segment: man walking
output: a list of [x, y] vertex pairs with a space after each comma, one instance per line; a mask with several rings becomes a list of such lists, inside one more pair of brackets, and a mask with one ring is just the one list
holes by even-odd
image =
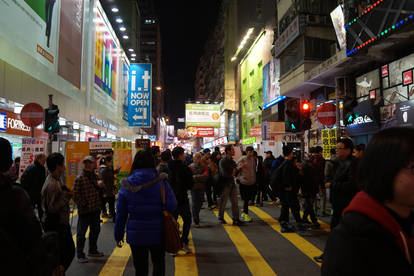
[[183, 250], [187, 253], [191, 252], [188, 246], [189, 240], [188, 238], [191, 226], [191, 214], [188, 196], [188, 190], [191, 190], [193, 186], [192, 172], [191, 172], [190, 168], [185, 165], [185, 158], [186, 158], [184, 149], [181, 147], [175, 147], [172, 152], [173, 160], [169, 161], [168, 166], [169, 170], [168, 177], [171, 187], [173, 190], [177, 200], [177, 209], [172, 213], [176, 219], [181, 216], [183, 220], [183, 229], [181, 238], [183, 245]]
[[229, 198], [231, 202], [233, 221], [233, 225], [243, 225], [239, 219], [238, 194], [237, 187], [235, 184], [234, 178], [237, 172], [237, 166], [233, 158], [235, 151], [233, 145], [225, 146], [225, 151], [226, 157], [220, 160], [219, 165], [220, 181], [219, 186], [221, 186], [219, 205], [219, 214], [218, 218], [220, 223], [225, 224], [227, 223], [224, 219], [224, 214], [225, 208]]
[[21, 183], [22, 187], [26, 190], [29, 196], [32, 201], [34, 207], [37, 208], [39, 221], [43, 218], [43, 211], [41, 201], [41, 191], [46, 178], [46, 170], [44, 166], [46, 161], [46, 157], [45, 154], [38, 154], [35, 159], [35, 161], [26, 168], [21, 177]]
[[90, 228], [89, 243], [89, 256], [94, 257], [101, 257], [105, 255], [97, 250], [97, 242], [100, 231], [100, 220], [101, 202], [99, 194], [98, 178], [95, 172], [96, 163], [94, 158], [92, 156], [88, 156], [83, 159], [84, 170], [77, 177], [75, 180], [74, 189], [74, 200], [77, 205], [79, 217], [77, 228], [77, 252], [78, 262], [83, 263], [87, 263], [88, 261], [83, 251], [86, 238], [85, 237], [88, 227]]
[[254, 156], [254, 148], [249, 145], [246, 149], [247, 155], [242, 157], [237, 163], [239, 171], [239, 175], [238, 175], [237, 179], [240, 189], [240, 193], [241, 197], [244, 202], [243, 207], [243, 211], [241, 215], [242, 219], [247, 222], [251, 222], [252, 220], [248, 213], [249, 201], [254, 200], [257, 189], [256, 182], [256, 160]]

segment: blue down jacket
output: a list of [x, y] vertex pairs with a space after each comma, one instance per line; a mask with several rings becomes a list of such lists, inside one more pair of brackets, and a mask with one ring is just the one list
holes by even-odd
[[119, 241], [123, 239], [125, 231], [125, 226], [127, 223], [127, 244], [138, 246], [143, 246], [158, 245], [162, 243], [163, 232], [162, 219], [162, 214], [161, 187], [163, 180], [166, 184], [166, 209], [170, 212], [174, 211], [177, 206], [177, 201], [167, 179], [162, 180], [155, 184], [139, 191], [135, 190], [140, 186], [152, 181], [158, 177], [158, 172], [154, 169], [145, 168], [136, 170], [126, 179], [128, 183], [124, 183], [120, 190], [117, 203], [117, 208], [115, 224], [115, 240]]

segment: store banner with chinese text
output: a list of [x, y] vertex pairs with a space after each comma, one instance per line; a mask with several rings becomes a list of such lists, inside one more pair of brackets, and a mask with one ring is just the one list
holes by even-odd
[[20, 165], [19, 178], [27, 167], [35, 161], [36, 155], [41, 154], [46, 154], [46, 147], [47, 141], [43, 139], [31, 138], [23, 138], [22, 141], [22, 152]]
[[335, 149], [337, 145], [337, 129], [333, 128], [334, 129], [323, 129], [321, 130], [322, 138], [323, 152], [323, 156], [326, 160], [327, 159], [331, 158], [330, 150], [333, 149]]

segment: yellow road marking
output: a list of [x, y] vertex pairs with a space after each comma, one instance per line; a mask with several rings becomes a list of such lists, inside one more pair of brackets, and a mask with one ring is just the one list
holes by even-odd
[[[264, 275], [268, 276], [277, 275], [251, 242], [248, 239], [245, 234], [241, 231], [239, 227], [226, 224], [223, 224], [223, 226], [228, 235], [236, 247], [240, 255], [243, 259], [248, 267], [250, 271], [253, 276], [257, 275], [260, 276]], [[232, 224], [232, 219], [225, 212], [225, 219], [227, 223]], [[218, 212], [216, 209], [214, 212], [216, 216], [218, 216]]]
[[248, 208], [254, 213], [262, 220], [268, 224], [271, 228], [281, 234], [285, 238], [289, 241], [302, 252], [306, 255], [314, 262], [321, 267], [321, 264], [316, 262], [313, 257], [320, 256], [323, 252], [317, 248], [315, 246], [299, 235], [295, 233], [281, 233], [281, 227], [278, 221], [272, 217], [267, 213], [260, 209], [252, 206]]
[[[196, 276], [198, 275], [198, 269], [197, 265], [195, 247], [192, 238], [191, 230], [190, 232], [189, 237], [189, 248], [191, 249], [192, 253], [186, 254], [179, 254], [174, 258], [175, 266], [175, 274], [173, 275], [179, 276], [183, 276], [187, 275]], [[180, 225], [180, 229], [182, 230], [183, 222], [182, 218], [180, 217], [179, 216], [178, 221]]]
[[120, 248], [116, 246], [109, 258], [106, 262], [103, 268], [99, 274], [99, 276], [119, 275], [123, 275], [125, 269], [130, 257], [132, 253], [130, 247], [130, 246], [125, 243], [123, 247], [121, 248]]
[[78, 214], [78, 210], [76, 208], [73, 212], [73, 213], [70, 214], [70, 218], [71, 218], [77, 215]]
[[[108, 218], [100, 218], [102, 219], [102, 223], [100, 224], [101, 226], [108, 221]], [[89, 231], [90, 233], [89, 226], [85, 235], [85, 238], [88, 238], [89, 236]], [[76, 235], [78, 234], [74, 234], [72, 238], [73, 238], [75, 246], [76, 248]]]

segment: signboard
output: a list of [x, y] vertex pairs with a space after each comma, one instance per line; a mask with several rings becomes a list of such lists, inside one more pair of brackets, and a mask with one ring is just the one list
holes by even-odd
[[336, 9], [332, 11], [330, 15], [331, 17], [336, 34], [338, 42], [339, 45], [341, 50], [345, 49], [346, 47], [346, 35], [344, 25], [345, 27], [343, 8], [342, 10], [342, 5], [339, 5]]
[[81, 172], [83, 168], [82, 160], [90, 154], [89, 143], [87, 142], [66, 142], [65, 156], [66, 166], [66, 185], [70, 190], [74, 190], [73, 189], [74, 182], [76, 178]]
[[317, 112], [317, 118], [320, 123], [326, 126], [333, 126], [336, 122], [336, 108], [335, 104], [331, 103], [325, 103], [318, 107]]
[[396, 109], [396, 118], [399, 126], [404, 127], [414, 127], [414, 100], [409, 100], [411, 101], [404, 102], [397, 104]]
[[100, 119], [92, 115], [90, 115], [90, 121], [95, 124], [102, 127], [106, 128], [115, 132], [119, 131], [118, 130], [118, 128], [114, 125], [105, 120]]
[[50, 69], [51, 71], [56, 72], [57, 47], [58, 41], [57, 33], [58, 33], [60, 7], [61, 1], [39, 0], [14, 0], [12, 1], [0, 1], [0, 37], [7, 39], [10, 43], [26, 52], [30, 56]]
[[175, 133], [174, 129], [175, 131], [174, 125], [167, 125], [166, 128], [167, 135], [166, 136], [166, 143], [173, 143], [174, 141]]
[[413, 83], [413, 72], [414, 71], [411, 70], [403, 72], [403, 85], [409, 85]]
[[321, 132], [322, 139], [323, 155], [324, 158], [327, 159], [331, 158], [330, 150], [332, 149], [336, 149], [338, 137], [337, 136], [337, 129], [322, 129]]
[[128, 176], [132, 166], [132, 142], [112, 142], [112, 147], [114, 151], [113, 158], [113, 167], [116, 168], [120, 168], [120, 169], [119, 173], [115, 176], [116, 178], [116, 182], [118, 186], [119, 187], [121, 180]]
[[233, 113], [229, 116], [228, 123], [228, 140], [231, 141], [236, 141], [237, 139], [237, 137], [236, 114], [235, 112], [231, 112]]
[[128, 118], [129, 126], [134, 127], [151, 127], [152, 87], [152, 64], [130, 64], [128, 86], [129, 90], [128, 97]]
[[381, 73], [382, 77], [387, 77], [389, 74], [389, 69], [388, 65], [385, 65], [381, 67]]
[[127, 122], [128, 122], [128, 91], [129, 83], [128, 85], [129, 79], [129, 66], [125, 58], [122, 62], [122, 69], [121, 86], [120, 90], [121, 94], [121, 98], [120, 103], [122, 103], [122, 119]]
[[116, 36], [112, 30], [111, 26], [106, 17], [98, 1], [96, 1], [97, 4], [96, 8], [95, 17], [93, 21], [95, 24], [95, 67], [94, 80], [95, 86], [99, 92], [104, 94], [114, 101], [116, 101], [118, 77], [118, 57], [120, 49]]
[[255, 127], [251, 127], [250, 130], [250, 136], [253, 137], [261, 137], [262, 135], [262, 126], [253, 126]]
[[22, 152], [20, 165], [19, 172], [19, 178], [27, 167], [35, 161], [36, 155], [41, 154], [46, 154], [46, 147], [47, 141], [42, 139], [32, 138], [23, 138], [22, 141]]
[[23, 122], [19, 117], [17, 114], [6, 111], [4, 111], [0, 110], [0, 131], [2, 131], [8, 134], [11, 134], [23, 136], [31, 136], [31, 128], [23, 123]]
[[89, 142], [89, 149], [90, 155], [94, 156], [95, 157], [99, 154], [103, 154], [107, 151], [112, 149], [112, 143], [109, 141], [98, 141], [94, 142]]
[[185, 118], [177, 118], [177, 122], [181, 123], [185, 123]]
[[247, 138], [242, 140], [242, 144], [244, 145], [248, 145], [256, 143], [256, 137], [250, 137], [252, 138]]
[[28, 126], [33, 127], [35, 127], [39, 125], [43, 122], [44, 118], [44, 110], [39, 104], [35, 103], [29, 103], [25, 105], [24, 106], [21, 111], [21, 118], [24, 123]]
[[299, 19], [298, 15], [287, 28], [279, 37], [276, 41], [274, 46], [275, 52], [275, 56], [278, 57], [300, 34]]
[[148, 148], [152, 147], [151, 146], [151, 142], [150, 139], [136, 139], [135, 141], [135, 145], [136, 151], [142, 150]]
[[190, 137], [214, 137], [214, 128], [212, 127], [187, 127], [187, 131]]
[[277, 103], [275, 100], [280, 97], [280, 87], [279, 83], [280, 73], [280, 59], [271, 59], [270, 62], [263, 67], [263, 104], [265, 109]]
[[196, 126], [211, 127], [220, 128], [220, 105], [216, 104], [186, 104], [186, 127], [191, 126]]
[[206, 142], [203, 146], [203, 148], [213, 148], [220, 145], [224, 145], [228, 143], [228, 140], [226, 136], [225, 136], [207, 143]]
[[374, 100], [367, 100], [358, 104], [358, 106], [354, 108], [354, 112], [359, 115], [354, 119], [353, 123], [347, 126], [347, 133], [351, 136], [355, 136], [378, 132], [379, 128], [379, 113], [377, 109], [373, 104]]

